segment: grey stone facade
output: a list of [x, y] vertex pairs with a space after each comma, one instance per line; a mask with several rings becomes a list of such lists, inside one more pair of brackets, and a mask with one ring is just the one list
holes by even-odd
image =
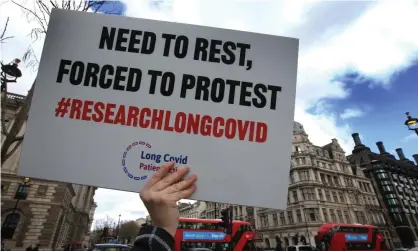
[[[96, 188], [40, 179], [30, 179], [27, 199], [18, 201], [14, 197], [19, 184], [23, 183], [24, 177], [17, 176], [19, 158], [21, 151], [20, 146], [15, 153], [9, 157], [5, 163], [1, 166], [1, 183], [2, 187], [1, 192], [1, 211], [2, 227], [6, 217], [14, 211], [18, 216], [17, 226], [14, 231], [12, 238], [5, 240], [5, 247], [16, 251], [25, 249], [30, 245], [40, 244], [42, 250], [50, 250], [60, 248], [65, 244], [71, 244], [74, 240], [82, 242], [91, 222], [92, 218], [90, 212], [94, 202], [93, 198]], [[7, 102], [1, 106], [6, 108], [4, 114], [7, 129], [13, 122], [14, 116], [24, 100], [25, 96], [14, 94], [9, 94], [5, 97], [2, 92], [2, 102]], [[25, 126], [20, 130], [23, 135]]]

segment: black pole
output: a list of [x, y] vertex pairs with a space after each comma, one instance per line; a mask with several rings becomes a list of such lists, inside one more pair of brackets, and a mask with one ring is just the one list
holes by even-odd
[[215, 201], [214, 205], [215, 203], [215, 213], [214, 218], [217, 219], [217, 204]]
[[233, 240], [232, 242], [233, 238], [232, 239], [233, 235], [233, 217], [232, 206], [229, 207], [229, 211], [230, 227], [231, 237], [230, 246], [230, 250], [233, 251], [234, 247], [233, 249]]
[[119, 239], [119, 235], [120, 221], [121, 213], [119, 216], [117, 228], [116, 239], [118, 240]]

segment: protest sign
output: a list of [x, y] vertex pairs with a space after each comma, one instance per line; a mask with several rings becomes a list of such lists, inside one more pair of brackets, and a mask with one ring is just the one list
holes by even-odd
[[[19, 174], [25, 176], [137, 192], [164, 162], [175, 161], [177, 166], [188, 165], [198, 176], [198, 189], [193, 199], [271, 208], [286, 208], [296, 83], [298, 44], [297, 39], [190, 25], [53, 9], [42, 55], [20, 161]], [[273, 195], [264, 196], [267, 191]]]

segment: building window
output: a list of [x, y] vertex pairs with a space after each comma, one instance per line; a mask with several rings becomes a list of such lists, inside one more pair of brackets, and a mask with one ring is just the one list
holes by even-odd
[[322, 189], [317, 189], [319, 198], [319, 200], [324, 200], [323, 196]]
[[366, 220], [364, 212], [358, 211], [356, 211], [355, 214], [356, 214], [357, 222], [361, 224], [365, 224], [366, 222]]
[[333, 198], [335, 203], [338, 203], [338, 198], [337, 193], [333, 191], [332, 194], [333, 194]]
[[326, 208], [322, 208], [323, 215], [324, 219], [325, 222], [329, 222], [328, 214], [327, 213], [327, 209]]
[[344, 194], [341, 192], [339, 192], [339, 198], [341, 202], [341, 203], [345, 203], [345, 201]]
[[334, 209], [330, 209], [330, 214], [332, 222], [337, 222], [336, 214], [335, 213]]
[[389, 185], [385, 185], [384, 184], [383, 189], [385, 192], [389, 192], [394, 191], [394, 190], [393, 186]]
[[325, 176], [325, 175], [321, 173], [320, 175], [321, 181], [321, 182], [325, 184], [326, 183]]
[[365, 190], [363, 188], [362, 182], [359, 182], [359, 187], [361, 191]]
[[309, 199], [312, 200], [316, 200], [315, 190], [313, 188], [309, 188], [308, 191]]
[[36, 196], [42, 197], [46, 196], [47, 191], [48, 187], [49, 186], [43, 185], [39, 185], [39, 186], [36, 192]]
[[281, 212], [280, 215], [280, 219], [281, 225], [286, 225], [285, 215], [284, 212]]
[[314, 176], [316, 181], [319, 181], [318, 173], [315, 169], [314, 171]]
[[305, 209], [306, 216], [308, 217], [308, 221], [314, 222], [318, 220], [318, 216], [317, 218], [318, 213], [318, 209], [316, 208], [309, 208]]
[[330, 192], [329, 190], [325, 190], [326, 199], [327, 201], [331, 201], [331, 197]]
[[302, 222], [301, 210], [299, 209], [296, 210], [297, 218], [297, 222], [300, 223]]
[[292, 211], [287, 211], [287, 215], [289, 224], [294, 224], [293, 214]]
[[305, 181], [309, 180], [309, 175], [308, 171], [301, 171], [300, 170], [299, 175], [301, 181]]
[[342, 211], [341, 210], [337, 210], [338, 221], [341, 222], [345, 221], [343, 220]]
[[348, 211], [346, 210], [344, 210], [344, 216], [347, 223], [350, 223], [351, 222], [351, 218]]
[[269, 226], [268, 221], [268, 216], [264, 214], [265, 215], [261, 215], [260, 217], [261, 223], [262, 226], [267, 227]]
[[350, 203], [352, 203], [354, 204], [354, 196], [351, 192], [349, 193]]
[[278, 218], [276, 213], [274, 213], [273, 216], [273, 222], [274, 226], [278, 226]]
[[357, 194], [355, 194], [354, 197], [356, 203], [354, 204], [361, 204], [361, 200], [359, 195]]
[[387, 200], [390, 206], [391, 205], [399, 205], [399, 201], [396, 199], [387, 199]]
[[340, 183], [337, 176], [334, 176], [334, 183], [337, 187], [338, 185], [339, 187]]
[[299, 200], [298, 201], [298, 196], [297, 191], [292, 191], [292, 195], [293, 195], [294, 202], [298, 202]]
[[332, 178], [331, 180], [331, 175], [327, 175], [327, 182], [332, 185], [333, 183]]

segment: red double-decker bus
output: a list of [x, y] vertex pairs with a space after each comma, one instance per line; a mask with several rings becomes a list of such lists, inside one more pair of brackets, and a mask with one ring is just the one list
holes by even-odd
[[318, 233], [315, 237], [315, 241], [317, 246], [320, 251], [346, 251], [350, 250], [363, 251], [374, 251], [389, 250], [386, 246], [384, 236], [376, 226], [357, 224], [343, 224], [329, 223], [323, 225], [318, 229]]
[[232, 245], [234, 251], [255, 251], [256, 249], [254, 243], [255, 234], [249, 222], [239, 221], [233, 221], [232, 234], [225, 234], [222, 227], [220, 226], [221, 220], [217, 219], [180, 218], [179, 226], [175, 235], [175, 246], [174, 251], [183, 251], [195, 248], [206, 248], [217, 251], [226, 250], [230, 250], [230, 245]]

